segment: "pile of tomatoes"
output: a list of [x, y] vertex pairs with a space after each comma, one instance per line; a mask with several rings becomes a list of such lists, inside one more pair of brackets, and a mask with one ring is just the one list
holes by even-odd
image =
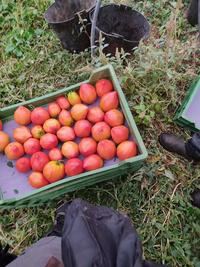
[[4, 153], [9, 160], [16, 160], [16, 167], [18, 171], [24, 173], [32, 171], [28, 178], [29, 184], [35, 188], [39, 188], [62, 179], [66, 176], [72, 176], [80, 174], [86, 171], [92, 171], [103, 167], [105, 161], [114, 159], [117, 156], [121, 161], [136, 156], [138, 152], [136, 143], [130, 140], [129, 129], [125, 124], [124, 116], [120, 108], [118, 94], [114, 89], [111, 81], [107, 79], [101, 79], [94, 86], [88, 83], [82, 84], [78, 92], [74, 91], [67, 94], [67, 96], [60, 96], [53, 102], [49, 104], [47, 108], [43, 107], [37, 107], [31, 111], [27, 107], [23, 106], [18, 107], [14, 114], [14, 120], [19, 126], [13, 130], [13, 134], [14, 142], [10, 142], [10, 138], [7, 133], [3, 131], [3, 126], [0, 120], [0, 152]]

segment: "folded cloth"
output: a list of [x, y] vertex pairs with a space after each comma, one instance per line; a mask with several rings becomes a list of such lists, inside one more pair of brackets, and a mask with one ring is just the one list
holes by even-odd
[[82, 200], [78, 199], [73, 201], [70, 205], [66, 206], [66, 214], [62, 238], [62, 254], [63, 262], [65, 267], [154, 267], [165, 266], [163, 265], [159, 265], [152, 263], [143, 261], [142, 256], [142, 246], [138, 235], [131, 222], [130, 218], [110, 208], [101, 206], [93, 206]]
[[[7, 266], [10, 267], [93, 267], [164, 267], [164, 265], [156, 264], [152, 262], [144, 261], [142, 257], [142, 246], [138, 235], [131, 222], [130, 218], [110, 208], [101, 206], [94, 206], [82, 200], [78, 199], [69, 204], [64, 204], [64, 205], [57, 214], [57, 222], [60, 222], [59, 216], [65, 214], [65, 220], [63, 229], [59, 223], [59, 234], [62, 229], [62, 237], [56, 236], [49, 236], [42, 239], [26, 250], [24, 254], [20, 256], [14, 261]], [[57, 231], [53, 231], [53, 233], [57, 233]]]

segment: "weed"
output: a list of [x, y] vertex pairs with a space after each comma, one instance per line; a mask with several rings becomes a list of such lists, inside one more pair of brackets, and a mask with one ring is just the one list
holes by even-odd
[[[100, 66], [109, 62], [113, 64], [121, 83], [125, 94], [149, 152], [150, 156], [144, 167], [135, 174], [72, 193], [38, 208], [24, 209], [8, 211], [1, 211], [0, 224], [0, 242], [9, 243], [14, 253], [20, 253], [27, 247], [32, 244], [45, 234], [52, 225], [54, 217], [55, 208], [65, 201], [80, 197], [96, 204], [107, 205], [129, 214], [141, 237], [146, 258], [176, 266], [200, 267], [199, 249], [200, 231], [199, 226], [200, 212], [190, 205], [190, 193], [198, 184], [200, 174], [198, 167], [161, 149], [156, 139], [161, 131], [172, 131], [188, 138], [189, 132], [177, 127], [172, 120], [177, 107], [181, 102], [192, 80], [199, 74], [200, 59], [197, 41], [197, 30], [188, 25], [184, 15], [188, 1], [184, 4], [180, 1], [145, 1], [123, 0], [111, 2], [128, 4], [146, 15], [152, 26], [150, 39], [141, 44], [132, 56], [119, 52], [115, 58], [108, 58], [102, 53], [103, 44], [96, 62], [96, 66]], [[51, 1], [33, 0], [25, 1], [3, 0], [0, 9], [1, 38], [0, 69], [0, 107], [23, 101], [81, 81], [89, 77], [92, 66], [89, 52], [73, 55], [62, 49], [59, 42], [44, 20], [43, 15]]]

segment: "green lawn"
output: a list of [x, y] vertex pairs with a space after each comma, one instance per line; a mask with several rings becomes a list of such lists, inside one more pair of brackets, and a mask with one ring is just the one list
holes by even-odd
[[[159, 145], [157, 139], [160, 132], [170, 130], [188, 137], [190, 133], [176, 126], [173, 122], [173, 118], [176, 108], [181, 102], [191, 82], [200, 72], [200, 54], [197, 41], [197, 29], [188, 25], [184, 16], [188, 1], [158, 1], [150, 0], [146, 1], [122, 0], [120, 2], [131, 5], [144, 13], [148, 18], [152, 26], [150, 39], [146, 43], [141, 45], [133, 57], [126, 60], [126, 65], [122, 65], [123, 60], [118, 57], [114, 59], [109, 59], [102, 55], [97, 60], [98, 66], [111, 62], [115, 68], [132, 111], [149, 152], [149, 158], [143, 168], [133, 175], [91, 187], [69, 194], [64, 197], [38, 208], [25, 209], [0, 212], [0, 243], [9, 243], [14, 253], [19, 253], [37, 240], [48, 231], [53, 222], [55, 208], [64, 201], [79, 197], [83, 198], [95, 204], [107, 205], [129, 214], [141, 237], [144, 248], [144, 254], [146, 258], [169, 264], [173, 266], [195, 267], [200, 266], [200, 211], [192, 207], [190, 203], [190, 192], [199, 185], [200, 170], [198, 165], [193, 164], [166, 152]], [[0, 11], [0, 107], [23, 101], [81, 81], [88, 77], [91, 69], [89, 53], [82, 53], [78, 55], [73, 55], [63, 50], [59, 42], [44, 20], [42, 15], [51, 2], [46, 0], [31, 0], [27, 1], [1, 0]]]

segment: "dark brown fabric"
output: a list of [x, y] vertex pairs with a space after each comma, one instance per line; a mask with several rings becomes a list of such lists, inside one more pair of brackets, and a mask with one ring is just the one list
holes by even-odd
[[46, 266], [44, 267], [64, 267], [64, 266], [59, 260], [54, 257], [51, 257], [48, 262]]

